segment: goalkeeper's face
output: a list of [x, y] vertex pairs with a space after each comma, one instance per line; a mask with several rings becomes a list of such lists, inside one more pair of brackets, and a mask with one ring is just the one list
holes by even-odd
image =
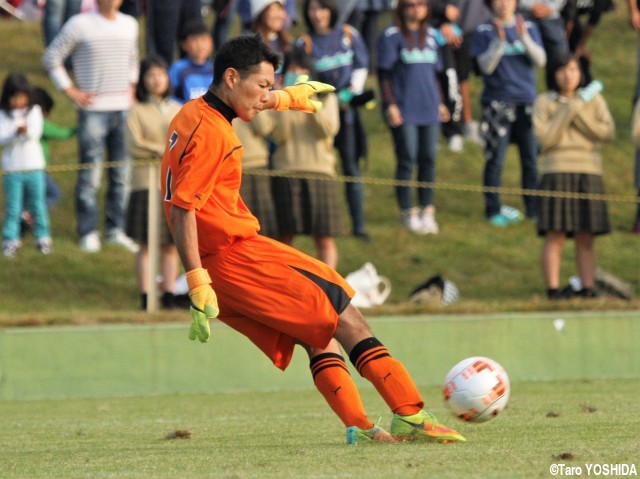
[[264, 109], [266, 103], [270, 97], [270, 91], [274, 83], [274, 70], [273, 65], [267, 62], [262, 62], [257, 70], [244, 78], [241, 78], [238, 72], [230, 78], [231, 81], [227, 83], [230, 89], [229, 98], [231, 105], [238, 117], [245, 121], [249, 121]]

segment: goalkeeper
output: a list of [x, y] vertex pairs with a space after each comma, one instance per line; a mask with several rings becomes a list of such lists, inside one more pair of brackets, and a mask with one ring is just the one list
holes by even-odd
[[[255, 35], [243, 35], [230, 40], [220, 47], [214, 61], [214, 81], [205, 95], [186, 104], [172, 121], [162, 164], [161, 182], [166, 214], [187, 276], [192, 304], [190, 338], [205, 342], [209, 340], [209, 319], [217, 318], [247, 337], [269, 357], [275, 366], [283, 370], [289, 365], [295, 344], [303, 345], [309, 355], [311, 371], [315, 385], [347, 428], [347, 443], [417, 439], [438, 442], [466, 441], [462, 435], [440, 424], [433, 415], [423, 410], [423, 401], [414, 383], [401, 363], [393, 358], [383, 344], [373, 336], [363, 316], [350, 302], [354, 292], [342, 277], [325, 264], [290, 247], [258, 234], [259, 224], [240, 198], [242, 147], [230, 123], [235, 116], [247, 122], [266, 109], [282, 110], [293, 109], [313, 113], [322, 107], [313, 94], [334, 90], [331, 86], [317, 82], [302, 82], [282, 90], [273, 91], [274, 73], [280, 59]], [[373, 424], [367, 416], [341, 350], [341, 345], [360, 375], [372, 382], [393, 413], [389, 432]]]

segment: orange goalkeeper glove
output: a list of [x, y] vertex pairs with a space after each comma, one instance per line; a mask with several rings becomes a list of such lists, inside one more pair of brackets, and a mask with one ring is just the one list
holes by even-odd
[[191, 302], [190, 312], [191, 314], [191, 324], [188, 336], [191, 341], [197, 339], [201, 342], [207, 342], [210, 337], [210, 331], [209, 320], [217, 317], [219, 313], [216, 294], [211, 286], [211, 280], [207, 270], [201, 268], [197, 268], [187, 272], [186, 277], [189, 288], [189, 295]]
[[273, 91], [277, 100], [273, 108], [278, 111], [291, 110], [297, 110], [309, 113], [316, 113], [322, 109], [322, 101], [312, 100], [309, 98], [315, 94], [335, 91], [335, 88], [331, 85], [315, 81], [309, 81], [307, 75], [300, 75], [296, 80], [295, 84], [280, 90]]

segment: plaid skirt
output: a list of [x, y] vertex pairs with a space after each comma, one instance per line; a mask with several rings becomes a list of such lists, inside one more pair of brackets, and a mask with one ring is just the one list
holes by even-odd
[[[131, 193], [129, 201], [125, 230], [127, 235], [140, 244], [148, 244], [148, 190], [138, 190]], [[159, 204], [159, 241], [162, 245], [174, 243], [168, 226], [162, 204]]]
[[[538, 217], [537, 228], [539, 236], [544, 236], [548, 231], [563, 232], [569, 237], [573, 237], [575, 233], [585, 232], [597, 235], [607, 234], [611, 231], [606, 201], [601, 200], [547, 197], [538, 197]], [[603, 176], [597, 175], [570, 173], [552, 173], [543, 175], [540, 182], [539, 190], [557, 192], [591, 194], [604, 194]]]
[[242, 176], [242, 181], [240, 189], [241, 198], [252, 213], [258, 220], [260, 224], [260, 234], [273, 238], [278, 238], [278, 233], [276, 212], [271, 189], [271, 177], [264, 175], [246, 174], [246, 171], [260, 171], [261, 169], [245, 170]]
[[338, 236], [343, 235], [342, 213], [338, 198], [337, 184], [331, 177], [322, 175], [324, 179], [303, 179], [280, 177], [273, 177], [273, 191], [276, 207], [278, 222], [278, 227], [281, 235]]

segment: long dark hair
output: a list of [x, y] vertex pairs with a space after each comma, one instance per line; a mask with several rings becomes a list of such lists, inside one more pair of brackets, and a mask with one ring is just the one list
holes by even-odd
[[[149, 93], [145, 84], [144, 79], [145, 75], [152, 67], [158, 67], [167, 71], [167, 65], [164, 59], [158, 56], [149, 56], [141, 61], [140, 67], [139, 78], [136, 88], [135, 96], [138, 101], [143, 102], [148, 101]], [[160, 95], [165, 98], [171, 94], [172, 90], [170, 83], [168, 83], [167, 90]]]
[[19, 93], [25, 93], [29, 98], [29, 107], [33, 106], [33, 99], [32, 88], [26, 76], [22, 73], [10, 73], [5, 79], [0, 98], [0, 109], [9, 112], [11, 111], [10, 100], [13, 96]]
[[585, 76], [578, 58], [570, 52], [561, 52], [554, 55], [551, 55], [549, 60], [550, 66], [548, 70], [546, 79], [549, 86], [549, 90], [558, 92], [559, 88], [556, 79], [556, 74], [557, 70], [566, 67], [570, 62], [574, 61], [578, 67], [580, 74], [580, 80], [576, 89], [581, 88], [585, 86]]
[[[286, 54], [290, 51], [293, 41], [292, 37], [286, 27], [277, 32], [277, 36], [280, 43], [282, 49], [281, 53]], [[252, 30], [262, 35], [261, 27], [264, 23], [264, 19], [267, 11], [271, 4], [270, 4], [261, 11], [252, 23]], [[268, 38], [263, 38], [263, 40], [266, 44], [268, 42]], [[280, 4], [284, 10], [284, 4]], [[275, 1], [271, 3], [279, 3]]]
[[[338, 20], [339, 14], [339, 10], [337, 5], [334, 0], [316, 0], [322, 8], [326, 8], [330, 10], [331, 14], [329, 27], [332, 29], [336, 26]], [[309, 5], [312, 0], [305, 0], [303, 8], [303, 14], [305, 23], [309, 32], [315, 33], [313, 25], [309, 17], [308, 13]]]
[[409, 47], [413, 47], [424, 48], [426, 41], [426, 36], [429, 25], [429, 22], [431, 14], [431, 6], [429, 2], [425, 1], [426, 4], [429, 9], [425, 18], [421, 21], [418, 34], [418, 45], [414, 45], [414, 39], [412, 34], [407, 25], [404, 6], [409, 0], [399, 0], [393, 13], [394, 22], [401, 31]]

